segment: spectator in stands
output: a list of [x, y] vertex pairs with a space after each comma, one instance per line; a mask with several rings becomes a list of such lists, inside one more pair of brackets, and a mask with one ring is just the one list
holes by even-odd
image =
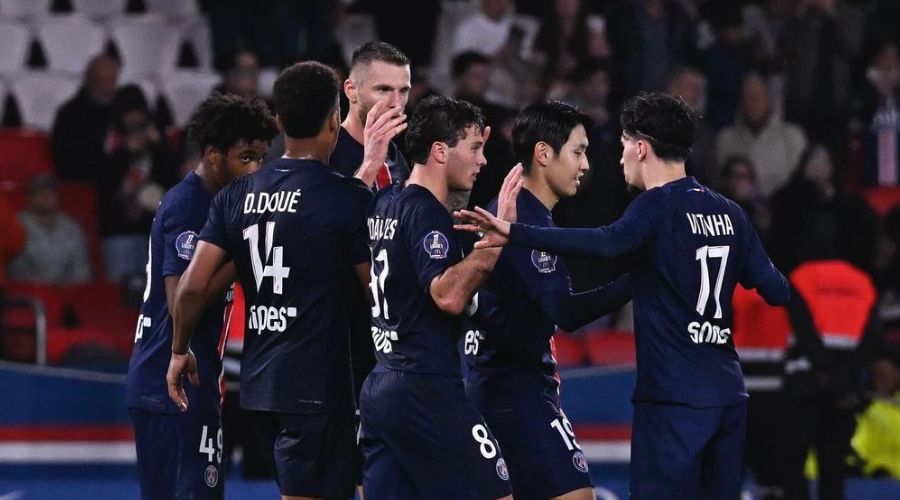
[[214, 92], [239, 95], [246, 98], [257, 96], [258, 92], [258, 85], [260, 70], [259, 62], [256, 54], [249, 50], [242, 50], [236, 51], [228, 61], [224, 73], [223, 83], [216, 88]]
[[162, 144], [161, 134], [152, 121], [146, 101], [138, 86], [128, 85], [118, 90], [112, 104], [110, 132], [107, 138], [107, 168], [97, 183], [100, 206], [100, 230], [103, 240], [103, 249], [107, 275], [110, 280], [117, 282], [135, 273], [142, 274], [145, 265], [149, 231], [156, 208], [164, 192], [177, 181], [177, 169]]
[[[706, 119], [703, 119], [698, 124], [698, 137], [686, 162], [687, 173], [695, 177], [703, 184], [709, 186], [717, 186], [719, 182], [715, 152], [715, 135], [713, 130]], [[677, 69], [668, 80], [666, 93], [680, 98], [696, 113], [702, 118], [706, 118], [707, 103], [707, 89], [705, 76], [697, 70], [688, 66]]]
[[748, 215], [761, 240], [766, 248], [770, 246], [771, 214], [767, 202], [760, 192], [756, 176], [755, 166], [749, 158], [736, 155], [726, 159], [720, 172], [721, 184], [718, 190], [723, 195], [740, 205]]
[[789, 183], [773, 195], [771, 203], [772, 209], [772, 257], [778, 268], [790, 273], [797, 265], [810, 260], [831, 259], [845, 260], [868, 273], [872, 272], [875, 257], [879, 223], [876, 215], [861, 197], [854, 192], [847, 190], [838, 179], [831, 151], [821, 144], [812, 144], [804, 153]]
[[57, 179], [50, 175], [42, 175], [33, 178], [28, 185], [28, 206], [17, 218], [27, 234], [24, 250], [9, 264], [8, 276], [11, 281], [24, 281], [55, 285], [66, 285], [90, 281], [91, 273], [86, 237], [77, 222], [60, 210]]
[[867, 163], [863, 178], [866, 184], [877, 186], [895, 186], [900, 184], [900, 54], [897, 41], [888, 39], [881, 42], [873, 54], [871, 62], [866, 70], [861, 92], [861, 125], [864, 129], [865, 145], [865, 152]]
[[512, 108], [518, 109], [522, 104], [537, 99], [539, 92], [538, 79], [531, 63], [532, 55], [533, 34], [517, 23], [512, 0], [481, 0], [481, 8], [479, 12], [461, 21], [453, 35], [450, 52], [455, 55], [468, 51], [476, 51], [491, 59], [491, 82], [487, 94], [491, 100]]
[[713, 43], [700, 53], [700, 59], [708, 84], [708, 114], [704, 120], [716, 131], [733, 123], [740, 101], [742, 82], [752, 63], [750, 58], [751, 52], [746, 39], [740, 5], [734, 2], [711, 2], [709, 10], [709, 22], [715, 37]]
[[545, 80], [549, 82], [566, 77], [578, 66], [580, 62], [588, 57], [590, 31], [584, 3], [580, 0], [554, 0], [548, 14], [541, 17], [541, 22], [533, 47], [534, 51], [542, 54], [545, 62], [544, 67]]
[[105, 166], [104, 142], [108, 131], [110, 107], [117, 88], [120, 65], [118, 60], [106, 54], [102, 54], [93, 58], [86, 68], [83, 85], [75, 96], [61, 106], [57, 112], [52, 131], [51, 144], [53, 157], [57, 174], [64, 179], [94, 182], [103, 174]]
[[716, 156], [720, 164], [731, 155], [744, 155], [752, 160], [757, 169], [759, 186], [764, 196], [770, 196], [775, 190], [784, 185], [801, 156], [807, 144], [805, 133], [797, 126], [783, 121], [773, 110], [773, 103], [767, 81], [759, 73], [750, 73], [744, 79], [742, 86], [740, 112], [734, 124], [721, 130], [716, 137]]

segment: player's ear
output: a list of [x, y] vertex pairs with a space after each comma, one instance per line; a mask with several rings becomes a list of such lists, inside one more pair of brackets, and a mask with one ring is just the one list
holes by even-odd
[[206, 145], [203, 151], [203, 161], [206, 165], [213, 166], [218, 166], [221, 160], [221, 153], [218, 148], [211, 145]]
[[358, 99], [357, 90], [353, 81], [348, 77], [343, 83], [343, 90], [348, 99], [351, 104], [356, 104]]
[[448, 152], [448, 148], [446, 143], [438, 141], [432, 143], [430, 151], [430, 156], [435, 158], [439, 163], [445, 163], [447, 160]]
[[538, 141], [535, 145], [533, 153], [534, 159], [538, 164], [545, 167], [552, 157], [553, 151], [549, 144], [542, 141]]

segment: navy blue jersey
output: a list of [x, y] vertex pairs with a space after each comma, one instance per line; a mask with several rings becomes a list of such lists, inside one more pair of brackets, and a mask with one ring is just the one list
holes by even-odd
[[462, 259], [462, 252], [454, 234], [452, 219], [447, 209], [424, 187], [417, 185], [401, 185], [379, 191], [370, 207], [368, 221], [372, 262], [371, 287], [374, 299], [371, 328], [379, 366], [400, 371], [461, 377], [461, 370], [457, 344], [462, 332], [462, 318], [442, 312], [434, 302], [429, 291], [432, 280]]
[[[558, 405], [558, 385], [556, 362], [552, 355], [551, 338], [558, 326], [544, 313], [539, 302], [542, 295], [550, 293], [568, 293], [570, 289], [570, 278], [563, 259], [546, 252], [521, 246], [510, 246], [504, 248], [492, 272], [478, 294], [478, 313], [475, 319], [484, 329], [485, 338], [474, 359], [469, 377], [469, 393], [479, 410], [502, 409], [534, 405], [535, 398], [551, 401]], [[517, 198], [518, 222], [539, 226], [553, 226], [551, 212], [530, 192], [523, 188]], [[497, 203], [496, 197], [489, 206], [489, 210], [496, 215]]]
[[786, 279], [771, 263], [744, 211], [736, 204], [687, 177], [647, 191], [636, 198], [619, 220], [610, 225], [592, 229], [545, 228], [514, 224], [509, 237], [513, 243], [554, 252], [592, 256], [611, 256], [638, 250], [640, 261], [631, 274], [637, 356], [637, 376], [634, 401], [671, 402], [703, 407], [739, 404], [746, 398], [740, 367], [731, 336], [732, 294], [737, 283], [755, 289], [771, 303], [783, 304], [788, 300], [790, 291]]
[[[192, 171], [182, 181], [167, 192], [160, 203], [151, 229], [146, 288], [137, 327], [134, 350], [130, 361], [126, 390], [127, 407], [162, 413], [182, 414], [168, 396], [165, 378], [171, 356], [172, 336], [172, 319], [168, 310], [164, 279], [169, 276], [180, 276], [187, 268], [198, 242], [198, 235], [205, 222], [213, 196], [203, 187], [201, 179]], [[190, 348], [195, 353], [201, 385], [184, 384], [189, 403], [188, 414], [202, 416], [219, 416], [221, 398], [220, 383], [224, 301], [218, 300], [206, 309], [192, 337]]]
[[240, 384], [242, 406], [249, 409], [293, 413], [323, 413], [349, 410], [352, 406], [348, 345], [349, 330], [347, 310], [352, 299], [351, 284], [356, 277], [353, 266], [368, 260], [364, 215], [372, 193], [356, 179], [342, 177], [320, 161], [282, 159], [266, 165], [254, 174], [237, 180], [221, 191], [212, 202], [207, 223], [199, 238], [222, 248], [234, 260], [245, 295], [246, 322]]
[[[334, 170], [347, 177], [352, 177], [362, 164], [364, 156], [364, 145], [356, 141], [342, 125], [339, 132], [339, 136], [336, 145], [329, 162]], [[394, 184], [405, 181], [409, 177], [410, 171], [408, 163], [395, 143], [390, 141], [385, 162], [391, 177], [390, 182]]]

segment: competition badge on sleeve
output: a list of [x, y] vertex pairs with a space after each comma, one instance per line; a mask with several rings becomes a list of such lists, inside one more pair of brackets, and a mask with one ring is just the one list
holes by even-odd
[[423, 241], [424, 248], [428, 252], [430, 259], [444, 259], [447, 257], [449, 249], [449, 241], [440, 231], [432, 231], [426, 235]]
[[531, 261], [535, 268], [541, 273], [550, 273], [554, 272], [556, 268], [557, 256], [540, 250], [533, 250], [531, 253]]

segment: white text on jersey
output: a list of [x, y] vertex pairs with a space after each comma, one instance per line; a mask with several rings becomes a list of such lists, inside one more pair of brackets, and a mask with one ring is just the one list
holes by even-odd
[[253, 213], [260, 214], [270, 212], [281, 212], [296, 213], [301, 193], [299, 189], [293, 191], [280, 191], [273, 193], [259, 192], [261, 193], [248, 193], [245, 197], [243, 208], [243, 214], [249, 214]]
[[687, 215], [691, 228], [693, 234], [707, 236], [734, 235], [734, 228], [728, 214], [714, 214], [710, 215], [704, 214], [694, 214], [688, 213]]
[[368, 220], [369, 235], [371, 240], [378, 240], [382, 239], [387, 240], [392, 240], [396, 230], [397, 222], [398, 221], [390, 218], [384, 219], [379, 217], [373, 218], [369, 217]]

